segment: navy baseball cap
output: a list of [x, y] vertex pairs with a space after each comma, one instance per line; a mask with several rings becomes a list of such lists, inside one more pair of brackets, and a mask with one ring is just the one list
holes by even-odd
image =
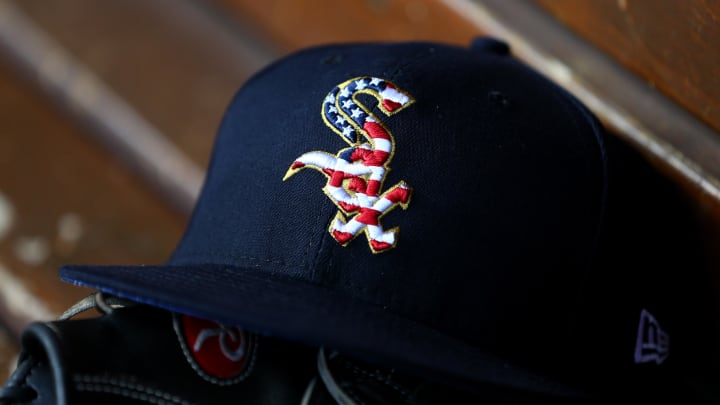
[[[498, 384], [524, 390], [576, 395], [575, 377], [622, 366], [660, 368], [666, 359], [668, 324], [647, 303], [617, 304], [612, 284], [592, 284], [595, 275], [622, 274], [615, 280], [637, 279], [656, 295], [658, 289], [615, 260], [599, 271], [597, 266], [612, 191], [611, 172], [614, 156], [600, 122], [575, 97], [512, 55], [505, 42], [481, 37], [467, 47], [427, 42], [360, 43], [325, 45], [297, 51], [262, 70], [244, 84], [229, 105], [219, 128], [205, 184], [183, 237], [167, 263], [137, 266], [64, 266], [60, 275], [65, 281], [174, 311], [316, 346], [321, 345], [431, 377], [474, 384]], [[616, 365], [603, 352], [621, 346]], [[627, 342], [614, 345], [613, 339], [629, 330]]]

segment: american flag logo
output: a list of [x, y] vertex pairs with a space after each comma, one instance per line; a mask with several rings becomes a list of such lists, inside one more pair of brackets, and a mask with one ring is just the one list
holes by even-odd
[[386, 230], [382, 227], [380, 219], [398, 205], [405, 209], [409, 203], [412, 190], [403, 180], [383, 191], [383, 183], [395, 150], [395, 144], [391, 133], [377, 117], [357, 99], [360, 94], [370, 95], [377, 100], [379, 109], [383, 114], [390, 116], [402, 110], [414, 102], [412, 97], [388, 81], [375, 77], [364, 76], [351, 79], [333, 88], [323, 101], [321, 113], [325, 124], [350, 145], [334, 154], [323, 151], [306, 152], [296, 159], [285, 175], [283, 181], [305, 168], [315, 169], [327, 177], [328, 181], [322, 190], [339, 209], [329, 228], [330, 235], [344, 247], [363, 231], [366, 236], [372, 253], [380, 253], [395, 247], [397, 242], [398, 227]]

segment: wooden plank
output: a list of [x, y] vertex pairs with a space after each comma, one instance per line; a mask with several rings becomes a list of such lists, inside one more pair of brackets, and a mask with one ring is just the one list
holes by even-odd
[[88, 0], [70, 0], [60, 3], [31, 0], [16, 1], [0, 0], [0, 43], [24, 71], [72, 114], [93, 127], [89, 134], [95, 136], [155, 185], [174, 203], [189, 213], [199, 190], [217, 127], [227, 104], [244, 80], [271, 59], [269, 51], [237, 27], [230, 26], [211, 10], [191, 1], [160, 0], [151, 2], [132, 0], [104, 3]]
[[395, 40], [430, 40], [465, 45], [481, 33], [477, 27], [459, 16], [454, 11], [438, 0], [398, 0], [394, 1], [382, 0], [355, 2], [324, 0], [314, 0], [301, 2], [290, 0], [269, 0], [265, 1], [245, 0], [207, 0], [225, 9], [243, 24], [248, 25], [269, 38], [285, 52], [308, 46], [334, 42]]
[[266, 63], [269, 58], [260, 47], [252, 49], [206, 12], [187, 1], [161, 0], [147, 1], [135, 0], [100, 2], [93, 0], [65, 0], [61, 2], [48, 2], [44, 0], [16, 0], [12, 3], [24, 12], [62, 47], [84, 64], [176, 144], [196, 162], [204, 167], [208, 159], [213, 138], [220, 118], [229, 100], [247, 76]]
[[166, 260], [179, 239], [186, 220], [186, 214], [175, 210], [153, 190], [95, 142], [85, 129], [69, 118], [32, 85], [18, 78], [5, 61], [0, 60], [0, 162], [0, 288], [0, 318], [14, 335], [18, 335], [29, 321], [52, 319], [90, 291], [60, 281], [56, 270], [65, 263], [124, 264], [160, 263]]
[[534, 0], [555, 18], [614, 58], [684, 107], [720, 133], [720, 2], [711, 0], [655, 1], [603, 0]]

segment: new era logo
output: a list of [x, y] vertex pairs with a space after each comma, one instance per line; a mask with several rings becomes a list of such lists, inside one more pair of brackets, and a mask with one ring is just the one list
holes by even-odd
[[634, 358], [635, 363], [639, 364], [642, 363], [654, 362], [658, 365], [665, 361], [669, 354], [669, 345], [670, 339], [666, 332], [662, 330], [657, 320], [646, 310], [642, 308], [638, 329]]

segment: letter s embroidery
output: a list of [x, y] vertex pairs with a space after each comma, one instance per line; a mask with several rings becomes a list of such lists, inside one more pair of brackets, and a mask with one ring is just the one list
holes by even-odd
[[405, 210], [409, 204], [412, 190], [403, 180], [382, 192], [383, 183], [395, 150], [394, 140], [390, 132], [377, 117], [356, 98], [360, 94], [367, 94], [378, 100], [378, 108], [387, 116], [397, 113], [413, 103], [413, 98], [390, 82], [376, 77], [363, 76], [349, 80], [335, 87], [327, 96], [322, 105], [323, 122], [350, 145], [334, 154], [322, 151], [307, 152], [298, 157], [290, 167], [283, 180], [289, 178], [304, 168], [312, 168], [324, 174], [329, 179], [323, 191], [339, 209], [328, 231], [338, 243], [346, 246], [363, 230], [373, 253], [383, 252], [396, 246], [398, 227], [384, 230], [381, 224], [381, 217], [399, 205]]

